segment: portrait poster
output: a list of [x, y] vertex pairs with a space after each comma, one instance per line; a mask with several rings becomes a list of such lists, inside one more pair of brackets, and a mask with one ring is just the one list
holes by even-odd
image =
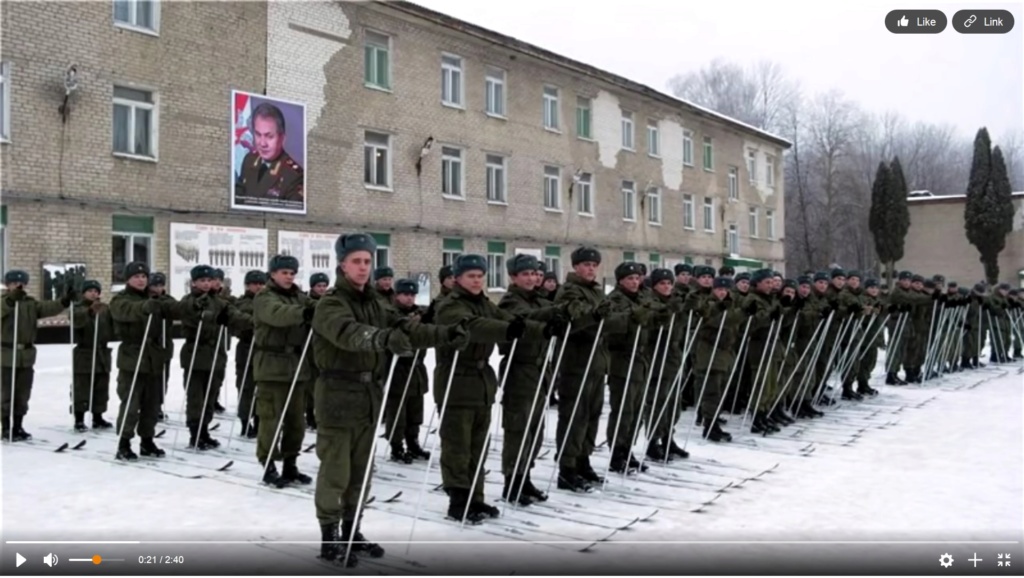
[[305, 172], [307, 163], [306, 110], [304, 104], [238, 91], [232, 91], [231, 208], [275, 213], [306, 214]]
[[191, 269], [197, 265], [207, 265], [225, 272], [224, 285], [232, 295], [242, 295], [244, 291], [244, 279], [247, 272], [253, 270], [266, 271], [268, 264], [267, 249], [268, 231], [263, 229], [184, 223], [170, 223], [170, 267], [167, 290], [171, 296], [180, 299], [191, 291]]
[[326, 273], [332, 285], [336, 281], [334, 244], [338, 238], [338, 234], [331, 234], [282, 230], [278, 232], [278, 250], [279, 254], [295, 257], [299, 263], [299, 269], [296, 275], [296, 282], [305, 288], [309, 289], [309, 278], [316, 273]]

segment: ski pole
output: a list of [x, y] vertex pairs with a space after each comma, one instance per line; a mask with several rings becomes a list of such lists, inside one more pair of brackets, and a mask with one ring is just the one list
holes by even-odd
[[212, 384], [216, 370], [217, 363], [221, 349], [221, 343], [224, 333], [223, 331], [218, 331], [218, 336], [217, 338], [212, 362], [204, 396], [204, 400], [200, 414], [196, 438], [192, 449], [196, 450], [203, 432], [207, 426], [206, 415]]
[[[122, 403], [123, 411], [121, 417], [121, 423], [119, 429], [118, 436], [119, 442], [123, 437], [124, 430], [128, 417], [128, 412], [131, 411], [134, 391], [141, 365], [142, 357], [144, 356], [150, 328], [153, 317], [152, 312], [148, 316], [137, 360], [127, 398]], [[120, 347], [124, 347], [124, 341]]]
[[[609, 442], [609, 448], [612, 454], [606, 467], [602, 490], [607, 486], [608, 477], [616, 448], [615, 445], [621, 425], [624, 409], [628, 402], [628, 396], [631, 383], [631, 377], [636, 358], [637, 349], [642, 331], [642, 325], [638, 324], [632, 350], [632, 352], [619, 405], [619, 409], [612, 438]], [[633, 448], [627, 448], [626, 465], [628, 471], [628, 457]]]
[[94, 412], [94, 408], [93, 404], [94, 400], [95, 382], [97, 355], [99, 328], [100, 323], [99, 312], [93, 318], [94, 326], [91, 365], [89, 402], [88, 411]]
[[[240, 387], [243, 391], [247, 386], [247, 381], [252, 357], [254, 349], [255, 337], [250, 342], [244, 368]], [[251, 429], [252, 417], [255, 407], [256, 398], [255, 383], [253, 383], [250, 406], [247, 412], [246, 427], [247, 432]], [[234, 429], [236, 420], [232, 420], [232, 424], [227, 447], [230, 448], [233, 438]], [[241, 390], [239, 393], [239, 402], [242, 399]]]
[[9, 441], [13, 443], [14, 427], [14, 415], [16, 395], [16, 376], [17, 362], [18, 330], [19, 321], [20, 301], [15, 301], [13, 324], [13, 329], [12, 333], [13, 337], [11, 347], [12, 353], [11, 380], [11, 391], [9, 415], [9, 428], [8, 433], [9, 437]]
[[[312, 338], [314, 331], [309, 329], [299, 360], [296, 371], [293, 377], [284, 406], [268, 451], [268, 456], [263, 466], [263, 470], [260, 480], [265, 479], [270, 466], [274, 461], [273, 457], [277, 449], [278, 438], [281, 434], [282, 427], [296, 386], [301, 369], [306, 357]], [[375, 446], [377, 437], [375, 435], [373, 443]], [[371, 447], [371, 462], [372, 460], [372, 449]], [[371, 464], [368, 468], [373, 469]]]
[[[421, 352], [421, 350], [416, 350], [411, 363], [409, 369], [398, 407], [395, 413], [394, 421], [388, 436], [388, 442], [389, 446], [393, 442], [395, 431], [397, 428], [397, 423], [401, 415], [407, 393]], [[388, 401], [385, 398], [384, 403]], [[397, 359], [397, 355], [393, 356]]]

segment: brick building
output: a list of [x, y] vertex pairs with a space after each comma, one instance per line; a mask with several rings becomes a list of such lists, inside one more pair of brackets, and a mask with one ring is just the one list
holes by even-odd
[[[984, 279], [984, 269], [979, 259], [979, 252], [967, 239], [964, 231], [964, 217], [966, 196], [923, 196], [909, 198], [908, 202], [911, 224], [905, 241], [904, 258], [898, 264], [899, 269], [907, 269], [927, 275], [942, 274], [961, 283], [973, 284]], [[1012, 193], [1015, 210], [1013, 230], [1006, 238], [1006, 246], [999, 256], [1000, 280], [1024, 288], [1024, 191]]]
[[[502, 35], [405, 2], [174, 2], [114, 0], [112, 6], [94, 2], [7, 3], [2, 26], [2, 214], [3, 269], [24, 268], [37, 276], [43, 263], [79, 263], [106, 285], [119, 283], [119, 268], [130, 259], [148, 260], [155, 270], [186, 270], [176, 258], [171, 223], [243, 228], [266, 235], [265, 254], [277, 253], [280, 231], [327, 234], [358, 230], [374, 233], [381, 245], [377, 260], [391, 264], [399, 275], [435, 272], [457, 253], [484, 253], [495, 267], [488, 282], [496, 295], [505, 284], [504, 258], [520, 251], [534, 252], [564, 276], [571, 250], [582, 243], [599, 247], [606, 257], [605, 275], [622, 258], [667, 266], [688, 258], [697, 263], [784, 267], [783, 155], [787, 141], [630, 81]], [[305, 104], [305, 214], [231, 209], [232, 90]], [[71, 64], [78, 74], [74, 90], [66, 97], [64, 76]]]

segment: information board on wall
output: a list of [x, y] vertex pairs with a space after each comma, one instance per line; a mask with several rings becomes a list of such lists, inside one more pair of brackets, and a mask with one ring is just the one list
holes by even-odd
[[244, 294], [244, 277], [249, 270], [266, 271], [268, 263], [268, 231], [263, 229], [184, 223], [170, 223], [170, 268], [167, 291], [174, 297], [179, 299], [190, 293], [191, 269], [197, 265], [206, 265], [223, 270], [225, 274], [225, 284], [233, 295]]
[[290, 231], [278, 231], [278, 250], [280, 254], [294, 256], [299, 262], [299, 270], [295, 280], [304, 290], [308, 290], [310, 276], [315, 273], [324, 273], [328, 275], [332, 285], [336, 281], [334, 244], [338, 238], [337, 234]]

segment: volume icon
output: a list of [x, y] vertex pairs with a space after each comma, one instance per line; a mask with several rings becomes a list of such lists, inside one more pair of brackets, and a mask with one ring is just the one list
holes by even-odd
[[44, 556], [43, 561], [48, 567], [52, 567], [58, 564], [59, 560], [57, 556], [52, 553], [47, 554], [49, 555]]

